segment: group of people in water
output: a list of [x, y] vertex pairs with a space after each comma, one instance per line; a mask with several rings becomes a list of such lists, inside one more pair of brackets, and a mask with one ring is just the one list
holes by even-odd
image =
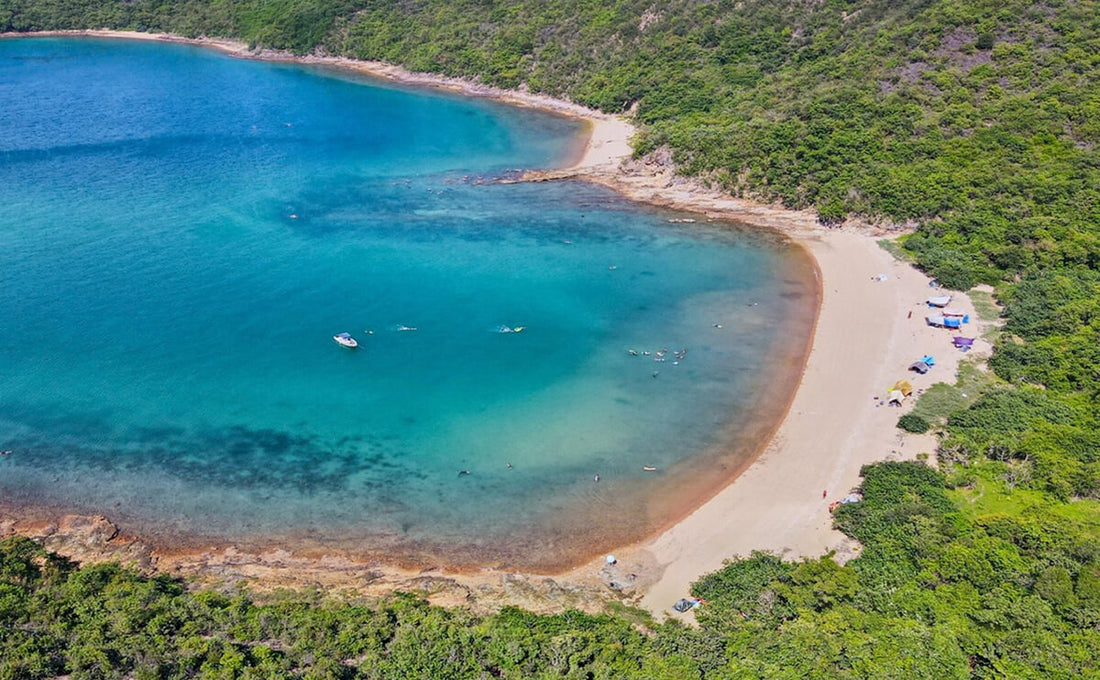
[[[512, 327], [505, 325], [501, 325], [493, 328], [493, 332], [502, 333], [519, 333], [525, 330], [527, 326], [516, 326]], [[418, 327], [413, 327], [400, 324], [395, 324], [387, 329], [396, 332], [414, 332], [419, 330]], [[374, 335], [374, 329], [367, 329], [363, 331], [369, 335]]]
[[[467, 476], [472, 474], [471, 470], [468, 469], [458, 470], [458, 476]], [[642, 468], [645, 472], [652, 472], [657, 471], [658, 467], [647, 465]], [[593, 475], [593, 483], [599, 483], [601, 479], [600, 475], [597, 473]], [[506, 462], [505, 464], [506, 468], [510, 470], [515, 468], [511, 462]]]
[[[632, 356], [653, 356], [653, 361], [658, 362], [662, 362], [666, 361], [666, 355], [671, 351], [667, 348], [663, 348], [655, 352], [647, 351], [640, 352], [632, 348], [626, 351]], [[686, 357], [687, 351], [686, 347], [672, 353], [674, 357], [673, 365], [676, 365]]]
[[[666, 362], [666, 355], [671, 351], [667, 348], [663, 348], [655, 352], [646, 351], [640, 352], [635, 349], [631, 348], [626, 351], [632, 356], [653, 356], [653, 361], [658, 362]], [[675, 359], [671, 364], [675, 366], [686, 358], [687, 348], [682, 348], [678, 351], [672, 353]], [[652, 371], [652, 377], [656, 379], [659, 375], [659, 371]]]

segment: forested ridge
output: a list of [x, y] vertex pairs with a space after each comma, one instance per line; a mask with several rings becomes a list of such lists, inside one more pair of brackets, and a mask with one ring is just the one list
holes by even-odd
[[883, 463], [865, 468], [864, 501], [839, 508], [837, 526], [865, 546], [860, 557], [839, 567], [829, 557], [790, 564], [762, 554], [733, 563], [693, 586], [705, 600], [698, 630], [646, 621], [642, 614], [537, 616], [512, 609], [490, 618], [430, 607], [411, 596], [369, 606], [298, 595], [258, 606], [245, 596], [190, 593], [169, 578], [145, 579], [117, 567], [75, 568], [22, 541], [8, 540], [0, 551], [0, 677], [539, 677], [614, 678], [889, 677], [1068, 678], [1100, 675], [1100, 111], [1100, 2], [1083, 1], [837, 0], [646, 1], [390, 0], [0, 0], [0, 30], [116, 28], [238, 38], [258, 46], [372, 59], [561, 96], [608, 111], [630, 111], [642, 130], [638, 154], [667, 146], [683, 171], [737, 194], [816, 210], [827, 224], [850, 217], [908, 224], [915, 231], [902, 242], [915, 262], [952, 289], [991, 283], [1003, 308], [989, 373], [965, 365], [957, 386], [938, 386], [924, 394], [906, 427], [939, 432], [938, 471], [920, 463]]

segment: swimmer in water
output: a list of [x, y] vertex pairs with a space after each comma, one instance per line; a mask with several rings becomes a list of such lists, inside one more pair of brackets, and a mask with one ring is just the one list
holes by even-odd
[[459, 476], [468, 475], [472, 473], [468, 470], [460, 470], [458, 473]]
[[598, 473], [594, 475], [594, 482], [597, 483], [600, 481], [600, 476]]

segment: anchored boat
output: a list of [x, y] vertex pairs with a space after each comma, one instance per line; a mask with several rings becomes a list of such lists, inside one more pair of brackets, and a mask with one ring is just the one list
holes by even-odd
[[351, 348], [358, 348], [358, 343], [347, 331], [333, 336], [333, 340], [344, 347]]

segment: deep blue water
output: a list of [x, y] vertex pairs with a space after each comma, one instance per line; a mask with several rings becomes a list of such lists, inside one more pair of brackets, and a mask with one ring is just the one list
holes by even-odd
[[[732, 441], [771, 381], [812, 295], [802, 258], [774, 240], [718, 225], [669, 223], [673, 215], [633, 205], [584, 183], [500, 184], [489, 181], [513, 169], [559, 164], [580, 130], [572, 120], [429, 91], [403, 89], [300, 66], [241, 60], [187, 46], [121, 41], [38, 38], [0, 41], [0, 447], [0, 494], [6, 504], [105, 513], [136, 529], [181, 538], [303, 542], [413, 557], [425, 552], [539, 563], [587, 541], [603, 546], [661, 521], [646, 499], [680, 490], [663, 486], [661, 477]], [[359, 350], [342, 349], [330, 337], [344, 330], [360, 339]]]

